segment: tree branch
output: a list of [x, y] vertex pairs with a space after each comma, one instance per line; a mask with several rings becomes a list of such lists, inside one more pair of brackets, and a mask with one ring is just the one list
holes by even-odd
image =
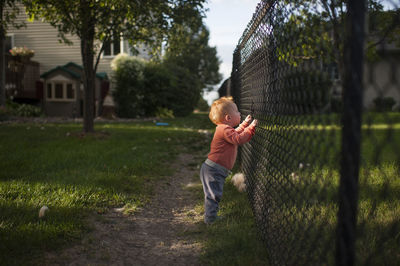
[[102, 44], [101, 43], [101, 47], [98, 54], [96, 58], [96, 60], [94, 68], [94, 72], [95, 74], [97, 73], [98, 63], [99, 65], [101, 55], [104, 50], [105, 46], [104, 44], [106, 44], [104, 43], [109, 40], [106, 40], [105, 42], [104, 40]]
[[330, 19], [333, 20], [332, 14], [331, 14], [329, 6], [326, 0], [321, 0], [322, 4], [327, 12]]
[[377, 41], [369, 45], [368, 44], [367, 50], [371, 49], [371, 48], [383, 43], [389, 35], [394, 29], [400, 25], [400, 10], [396, 10], [396, 12], [391, 24], [387, 27], [381, 38]]

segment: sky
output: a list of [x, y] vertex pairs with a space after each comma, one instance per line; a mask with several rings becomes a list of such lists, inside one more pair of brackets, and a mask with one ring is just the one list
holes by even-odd
[[[243, 32], [250, 21], [258, 3], [261, 0], [208, 0], [208, 4], [205, 6], [209, 9], [206, 14], [205, 23], [208, 27], [210, 32], [210, 37], [209, 44], [216, 47], [218, 56], [221, 60], [220, 69], [223, 79], [221, 83], [230, 76], [232, 64], [233, 52]], [[204, 98], [211, 104], [213, 100], [218, 99], [218, 93], [216, 91], [209, 93], [205, 93]], [[216, 89], [220, 88], [218, 85]]]

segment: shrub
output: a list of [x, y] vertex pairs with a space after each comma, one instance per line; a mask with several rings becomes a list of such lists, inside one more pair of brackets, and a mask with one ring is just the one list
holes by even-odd
[[166, 108], [158, 107], [155, 113], [155, 116], [159, 118], [174, 118], [174, 116], [173, 111]]
[[146, 64], [144, 71], [144, 86], [146, 89], [146, 94], [143, 100], [143, 105], [144, 113], [148, 116], [158, 116], [164, 112], [159, 110], [168, 110], [173, 112], [168, 103], [168, 93], [171, 89], [172, 74], [165, 68], [163, 64], [152, 62]]
[[187, 69], [172, 63], [167, 63], [148, 63], [145, 68], [144, 74], [145, 78], [145, 84], [147, 95], [145, 102], [146, 113], [150, 114], [159, 108], [165, 108], [173, 111], [174, 116], [186, 116], [193, 112], [200, 96], [200, 90], [196, 78]]
[[208, 104], [206, 100], [202, 97], [200, 97], [199, 102], [198, 100], [197, 106], [196, 108], [200, 111], [205, 112], [209, 111], [210, 106]]
[[396, 101], [391, 97], [377, 97], [373, 100], [375, 107], [375, 111], [382, 112], [392, 111], [393, 107], [396, 103]]
[[130, 118], [144, 115], [143, 109], [141, 103], [144, 97], [144, 78], [143, 74], [145, 63], [144, 61], [136, 57], [121, 56], [115, 58], [112, 63], [114, 72], [113, 73], [113, 77], [116, 86], [112, 94], [116, 104], [116, 112], [119, 117], [123, 117]]
[[175, 64], [169, 63], [146, 62], [135, 57], [120, 56], [116, 58], [113, 62], [114, 75], [113, 75], [116, 85], [113, 95], [116, 104], [117, 116], [124, 117], [157, 116], [167, 110], [172, 111], [174, 116], [184, 116], [189, 115], [193, 111], [199, 100], [200, 96], [200, 87], [195, 76], [191, 75], [188, 70]]
[[192, 113], [198, 102], [201, 95], [201, 91], [200, 86], [196, 77], [191, 74], [188, 70], [180, 66], [171, 63], [163, 64], [171, 74], [170, 77], [171, 77], [170, 86], [167, 90], [166, 93], [167, 108], [173, 110], [175, 116], [186, 116]]
[[5, 120], [9, 118], [7, 117], [13, 116], [34, 117], [38, 117], [42, 115], [43, 115], [42, 109], [39, 107], [33, 105], [27, 104], [19, 104], [15, 102], [9, 101], [7, 101], [6, 106], [7, 107], [1, 107], [0, 110], [0, 120]]
[[11, 114], [10, 110], [4, 106], [0, 106], [0, 121], [4, 121], [8, 119], [8, 118]]
[[27, 104], [19, 104], [13, 111], [12, 113], [17, 116], [32, 117], [38, 117], [42, 115], [42, 111], [40, 107], [35, 106]]

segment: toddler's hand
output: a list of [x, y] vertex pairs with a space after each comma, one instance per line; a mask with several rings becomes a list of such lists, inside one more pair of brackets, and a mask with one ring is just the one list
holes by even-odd
[[254, 119], [252, 123], [249, 125], [252, 127], [256, 127], [258, 122], [257, 119]]
[[252, 119], [251, 115], [249, 115], [245, 118], [245, 122], [249, 123]]

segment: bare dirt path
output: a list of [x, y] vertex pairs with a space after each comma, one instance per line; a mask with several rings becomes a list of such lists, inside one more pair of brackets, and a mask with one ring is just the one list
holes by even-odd
[[90, 233], [77, 245], [61, 251], [56, 254], [50, 253], [46, 255], [46, 265], [201, 265], [199, 258], [201, 250], [201, 244], [195, 241], [186, 231], [195, 231], [202, 219], [199, 213], [194, 212], [196, 198], [188, 187], [199, 186], [200, 182], [195, 177], [199, 169], [193, 166], [193, 156], [189, 154], [181, 154], [173, 167], [177, 169], [174, 175], [158, 182], [155, 189], [154, 197], [150, 203], [137, 213], [130, 216], [124, 216], [117, 208], [105, 214], [92, 217], [90, 222], [94, 225], [94, 230]]

